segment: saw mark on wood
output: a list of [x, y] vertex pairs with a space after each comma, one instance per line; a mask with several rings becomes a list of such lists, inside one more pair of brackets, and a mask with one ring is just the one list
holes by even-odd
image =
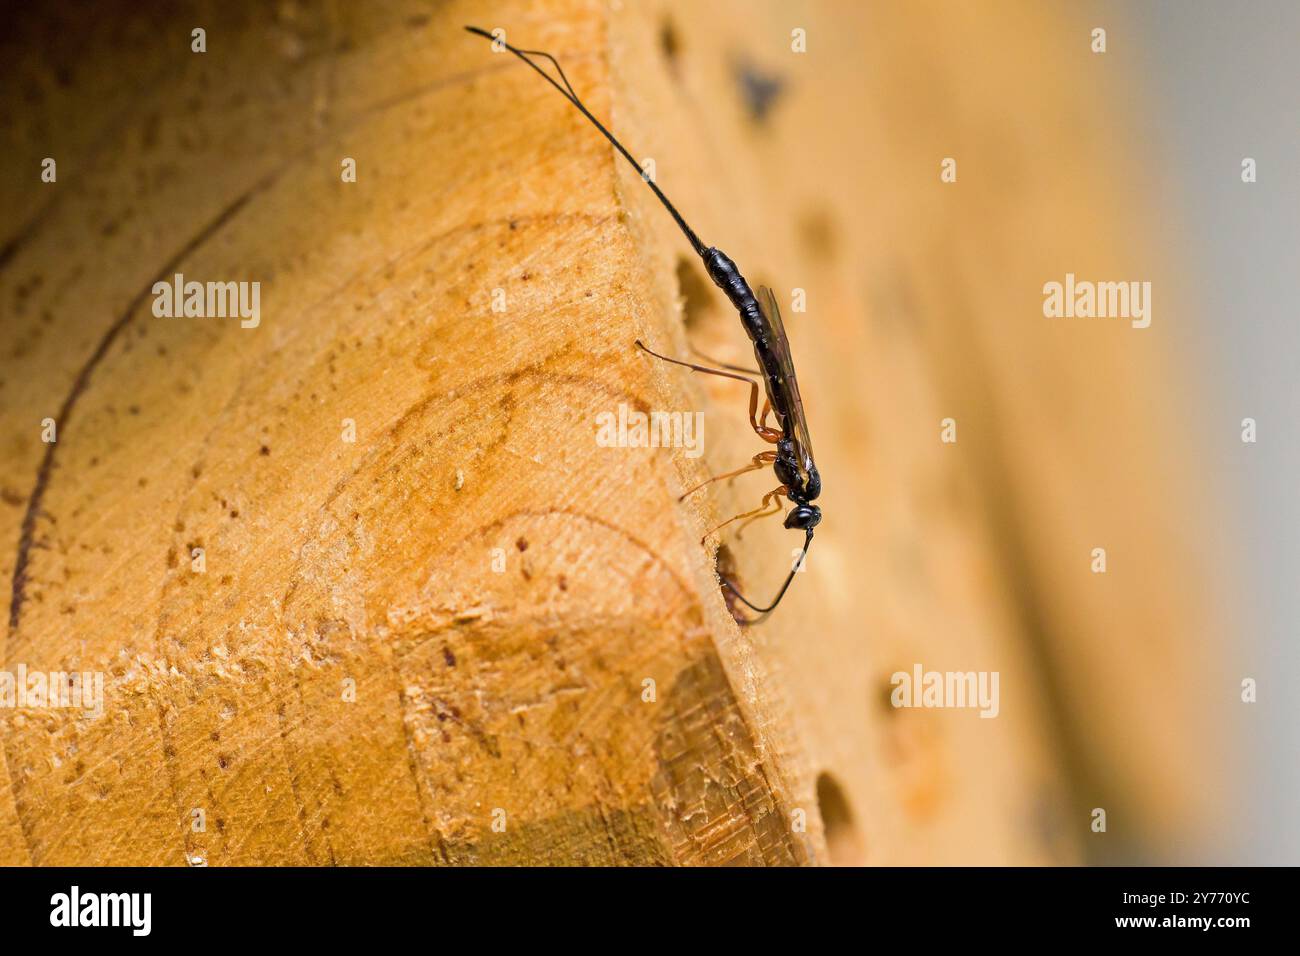
[[[451, 863], [445, 841], [440, 832], [434, 825], [428, 808], [426, 794], [427, 785], [424, 779], [414, 738], [408, 720], [409, 712], [408, 702], [404, 690], [398, 688], [399, 715], [408, 755], [408, 766], [416, 791], [431, 852], [435, 858], [440, 858], [445, 863]], [[401, 679], [400, 673], [395, 666], [389, 669], [400, 685]]]
[[[285, 706], [282, 701], [277, 704], [277, 718], [279, 723], [281, 748], [287, 771], [291, 793], [295, 803], [300, 824], [300, 838], [302, 849], [308, 865], [317, 865], [308, 835], [310, 824], [305, 804], [302, 798], [298, 778], [298, 767], [291, 750], [289, 741], [291, 728], [285, 716]], [[293, 691], [305, 715], [306, 709], [300, 682], [296, 668], [291, 668]], [[333, 852], [327, 832], [317, 829], [324, 842], [333, 863]]]
[[[760, 745], [745, 719], [719, 656], [711, 648], [679, 672], [665, 700], [672, 708], [662, 723], [655, 747], [659, 768], [653, 787], [668, 822], [669, 837], [678, 857], [706, 864], [797, 864], [805, 861], [806, 853], [785, 821], [759, 749]], [[676, 701], [692, 701], [684, 710]]]

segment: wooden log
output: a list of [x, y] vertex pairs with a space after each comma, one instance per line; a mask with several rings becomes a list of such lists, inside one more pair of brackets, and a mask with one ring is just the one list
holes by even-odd
[[[12, 587], [4, 667], [104, 673], [104, 717], [51, 709], [1, 710], [0, 864], [188, 864], [1040, 862], [1077, 860], [1098, 799], [1133, 808], [1127, 831], [1159, 825], [1157, 798], [1189, 783], [1185, 739], [1165, 716], [1194, 712], [1178, 679], [1153, 676], [1155, 696], [1052, 694], [1061, 674], [1081, 662], [1116, 673], [1151, 660], [1138, 641], [1154, 614], [1182, 629], [1204, 627], [1181, 587], [1195, 576], [1152, 528], [1176, 513], [1178, 496], [1104, 514], [1113, 494], [1049, 466], [1076, 436], [1043, 437], [1040, 370], [1068, 365], [1075, 343], [1016, 338], [993, 319], [1026, 308], [1084, 235], [1043, 239], [1032, 264], [1008, 249], [1041, 197], [1021, 184], [1052, 138], [1034, 117], [1104, 108], [1079, 90], [1021, 83], [1038, 35], [1066, 44], [1079, 25], [1046, 12], [1017, 33], [1012, 12], [834, 5], [793, 16], [779, 5], [553, 3], [495, 5], [487, 22], [471, 4], [314, 5], [149, 12], [121, 3], [111, 27], [26, 13], [9, 39], [18, 67], [5, 87], [7, 223], [0, 292], [14, 336], [3, 364], [1, 562]], [[753, 505], [775, 481], [762, 472], [677, 503], [682, 491], [760, 450], [744, 423], [744, 389], [650, 361], [632, 341], [744, 361], [742, 333], [637, 175], [534, 73], [459, 29], [471, 21], [556, 56], [594, 113], [609, 122], [703, 235], [786, 300], [803, 288], [810, 306], [786, 315], [827, 487], [816, 548], [785, 604], [761, 629], [737, 629], [720, 594], [706, 528]], [[942, 669], [999, 671], [1004, 697], [999, 718], [889, 707], [890, 675], [917, 662]], [[260, 320], [156, 317], [153, 284], [181, 273], [191, 281], [260, 281]], [[600, 446], [595, 422], [620, 408], [704, 413], [703, 450]], [[1065, 491], [1142, 565], [1158, 558], [1165, 572], [1093, 592], [1078, 550], [1094, 537], [1051, 509]], [[745, 587], [761, 596], [778, 583], [799, 540], [772, 523], [725, 541]], [[1092, 345], [1095, 375], [1151, 396], [1169, 379]], [[1152, 462], [1172, 461], [1158, 431], [1113, 402], [1093, 406], [1091, 421], [1124, 424]], [[1058, 202], [1094, 210], [1097, 234], [1140, 226], [1143, 217], [1092, 192]], [[1069, 728], [1091, 717], [1129, 727], [1128, 739], [1083, 740]], [[938, 161], [961, 151], [960, 193], [941, 192]], [[1085, 770], [1111, 755], [1122, 768], [1106, 788]], [[939, 421], [960, 420], [958, 445], [939, 443]], [[58, 182], [39, 182], [42, 157], [58, 158]], [[1058, 399], [1067, 410], [1084, 389], [1067, 382]], [[996, 38], [1016, 53], [970, 54]], [[194, 26], [206, 29], [206, 53], [189, 48]], [[807, 30], [808, 53], [791, 50], [793, 29]], [[1202, 818], [1190, 801], [1170, 828]]]

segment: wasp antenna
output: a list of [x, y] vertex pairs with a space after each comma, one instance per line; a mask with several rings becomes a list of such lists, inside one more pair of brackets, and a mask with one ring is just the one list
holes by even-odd
[[[547, 52], [519, 49], [479, 27], [464, 26], [468, 32], [497, 42], [527, 64], [560, 92], [574, 107], [580, 111], [635, 169], [673, 218], [690, 242], [695, 253], [704, 258], [708, 250], [656, 183], [645, 177], [641, 166], [622, 144], [588, 109], [573, 89], [557, 60]], [[531, 59], [532, 55], [544, 57], [554, 65], [563, 83], [558, 82]]]
[[758, 607], [745, 598], [731, 581], [724, 578], [723, 583], [744, 605], [760, 615], [758, 618], [743, 622], [743, 626], [751, 626], [759, 623], [778, 606], [792, 583], [795, 575], [802, 566], [806, 558], [813, 537], [813, 533], [810, 528], [806, 533], [805, 544], [798, 562], [791, 570], [773, 601], [767, 607]]
[[544, 57], [554, 66], [564, 84], [568, 92], [570, 99], [577, 104], [581, 104], [579, 99], [558, 61], [550, 54], [544, 51], [532, 50], [524, 50], [520, 49], [519, 53]]

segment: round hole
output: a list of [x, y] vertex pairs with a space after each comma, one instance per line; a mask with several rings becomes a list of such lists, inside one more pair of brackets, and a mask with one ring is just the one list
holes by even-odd
[[841, 787], [830, 774], [823, 772], [816, 780], [816, 793], [831, 865], [836, 866], [859, 866], [865, 864], [865, 851], [847, 799]]
[[688, 334], [699, 331], [704, 317], [714, 310], [716, 303], [713, 296], [711, 283], [703, 272], [698, 260], [682, 256], [678, 258], [675, 271], [683, 307], [683, 323]]
[[678, 69], [678, 62], [680, 51], [680, 42], [676, 27], [670, 18], [665, 17], [661, 25], [659, 35], [659, 44], [661, 52], [668, 64], [670, 70], [676, 75]]

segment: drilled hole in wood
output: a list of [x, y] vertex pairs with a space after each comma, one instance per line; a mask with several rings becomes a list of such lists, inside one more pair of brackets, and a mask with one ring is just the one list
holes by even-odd
[[816, 780], [816, 793], [831, 864], [837, 866], [853, 866], [865, 864], [865, 852], [846, 797], [841, 787], [829, 773], [823, 772]]
[[719, 585], [730, 614], [737, 623], [744, 623], [746, 619], [743, 606], [739, 601], [734, 591], [721, 582], [729, 581], [739, 587], [734, 556], [727, 544], [721, 544], [718, 548], [715, 559], [715, 571], [719, 579]]
[[671, 18], [665, 17], [660, 26], [659, 39], [660, 50], [666, 61], [670, 71], [676, 76], [679, 71], [680, 41], [676, 27]]
[[711, 283], [696, 260], [681, 255], [676, 264], [676, 276], [683, 306], [683, 322], [688, 335], [699, 330], [705, 317], [716, 309]]
[[879, 686], [877, 702], [886, 715], [891, 716], [897, 715], [898, 711], [894, 704], [894, 693], [896, 686], [891, 679], [885, 679]]
[[838, 242], [834, 223], [828, 211], [822, 208], [807, 210], [798, 220], [798, 234], [805, 251], [810, 257], [820, 260], [831, 260], [837, 251]]
[[738, 86], [749, 120], [756, 125], [761, 126], [767, 122], [773, 106], [784, 89], [785, 83], [779, 74], [761, 68], [747, 59], [742, 58], [735, 61], [732, 72]]

